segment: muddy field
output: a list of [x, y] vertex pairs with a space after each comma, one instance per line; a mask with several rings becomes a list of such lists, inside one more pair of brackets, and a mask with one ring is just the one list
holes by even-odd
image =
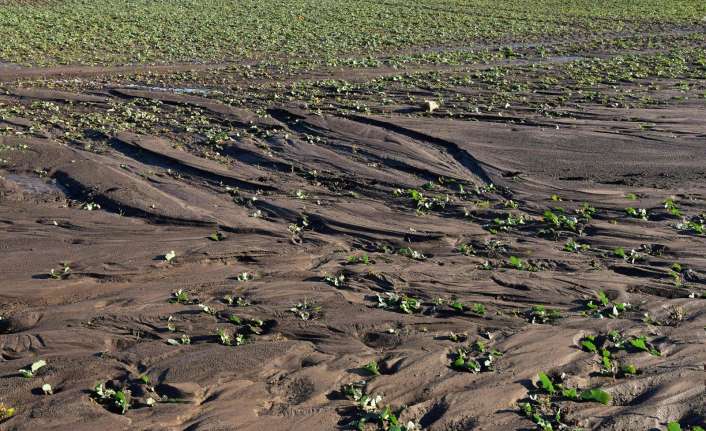
[[[534, 44], [517, 45], [471, 64], [460, 49], [455, 61], [414, 61], [400, 65], [385, 56], [372, 65], [285, 68], [229, 63], [190, 65], [31, 68], [9, 65], [0, 70], [0, 400], [7, 417], [0, 429], [277, 430], [387, 429], [392, 430], [665, 430], [669, 421], [696, 431], [705, 421], [706, 307], [706, 68], [702, 27], [656, 29], [648, 35], [661, 43], [641, 43], [646, 33], [634, 34], [633, 43], [611, 44], [623, 34], [596, 43], [555, 41], [554, 50], [538, 52]], [[32, 372], [31, 365], [41, 359], [47, 364]]]

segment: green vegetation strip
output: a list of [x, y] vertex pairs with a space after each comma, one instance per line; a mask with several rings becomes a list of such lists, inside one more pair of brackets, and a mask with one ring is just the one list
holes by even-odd
[[55, 0], [51, 1], [3, 1], [0, 10], [0, 61], [25, 64], [106, 64], [240, 60], [271, 56], [317, 58], [426, 46], [462, 45], [471, 42], [538, 40], [554, 36], [570, 37], [600, 33], [648, 30], [654, 26], [697, 25], [706, 14], [706, 3], [695, 0], [674, 0], [669, 2], [620, 0], [612, 2], [542, 0], [538, 1], [508, 0], [499, 5], [493, 0], [420, 0], [413, 2], [405, 0], [294, 0], [285, 2], [277, 0]]

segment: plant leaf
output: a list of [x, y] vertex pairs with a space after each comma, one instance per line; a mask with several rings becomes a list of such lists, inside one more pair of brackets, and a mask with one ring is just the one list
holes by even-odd
[[610, 394], [600, 389], [593, 389], [589, 390], [586, 390], [581, 393], [581, 399], [585, 401], [595, 401], [605, 405], [609, 404], [612, 398], [611, 398]]

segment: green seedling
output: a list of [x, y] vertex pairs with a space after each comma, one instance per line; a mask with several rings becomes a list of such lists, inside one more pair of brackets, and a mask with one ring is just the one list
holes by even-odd
[[231, 336], [225, 329], [221, 328], [217, 328], [216, 333], [216, 334], [219, 339], [220, 344], [224, 345], [225, 346], [231, 346], [232, 344], [232, 340]]
[[560, 311], [551, 309], [547, 309], [542, 305], [537, 305], [532, 307], [532, 309], [528, 310], [525, 314], [527, 318], [530, 323], [538, 323], [542, 324], [551, 323], [558, 319], [562, 317]]
[[703, 216], [693, 218], [690, 220], [686, 220], [675, 225], [676, 229], [689, 233], [693, 233], [699, 235], [703, 235], [706, 231], [706, 216], [702, 215]]
[[415, 250], [410, 247], [404, 247], [398, 250], [398, 254], [409, 258], [412, 259], [421, 261], [426, 259], [426, 257], [422, 252]]
[[378, 303], [378, 307], [390, 310], [399, 311], [407, 314], [411, 314], [420, 310], [422, 305], [418, 299], [404, 295], [399, 295], [396, 293], [390, 292], [386, 292], [384, 296], [377, 295]]
[[595, 317], [600, 318], [617, 318], [624, 312], [632, 308], [631, 304], [620, 302], [611, 302], [603, 290], [597, 293], [598, 303], [594, 302], [594, 300], [589, 300], [586, 304], [587, 311], [584, 314], [590, 314]]
[[243, 282], [250, 281], [254, 279], [254, 275], [250, 273], [246, 272], [240, 272], [236, 277], [236, 278], [239, 282]]
[[474, 373], [478, 373], [486, 371], [493, 371], [496, 358], [502, 356], [502, 353], [496, 350], [488, 351], [482, 343], [478, 341], [469, 347], [463, 347], [457, 348], [455, 352], [452, 356], [450, 365], [452, 369]]
[[556, 393], [556, 389], [551, 379], [543, 372], [538, 372], [538, 378], [537, 387], [543, 390], [549, 394], [552, 395]]
[[677, 217], [682, 217], [682, 213], [672, 198], [667, 198], [663, 203], [664, 207], [668, 213], [672, 216]]
[[449, 307], [451, 307], [454, 311], [459, 312], [463, 312], [465, 308], [464, 304], [459, 301], [458, 299], [454, 299], [453, 301], [449, 303]]
[[34, 377], [36, 373], [47, 365], [46, 361], [40, 360], [31, 364], [29, 367], [18, 370], [21, 376], [26, 378], [30, 378]]
[[626, 214], [631, 217], [646, 221], [648, 220], [649, 215], [646, 209], [628, 207], [628, 208], [625, 209]]
[[102, 383], [97, 383], [93, 390], [92, 397], [102, 404], [107, 404], [112, 408], [116, 409], [119, 413], [124, 415], [130, 407], [130, 391], [116, 390], [108, 388]]
[[457, 247], [457, 251], [465, 255], [466, 256], [474, 256], [476, 252], [475, 253], [474, 247], [470, 244], [461, 244]]
[[49, 276], [54, 279], [57, 280], [68, 278], [71, 273], [71, 269], [68, 263], [62, 263], [62, 264], [61, 268], [57, 270], [57, 269], [52, 268], [49, 273]]
[[325, 281], [332, 286], [337, 287], [335, 288], [340, 288], [344, 286], [346, 278], [344, 274], [340, 273], [342, 274], [334, 275], [325, 275], [324, 278]]
[[634, 193], [628, 193], [624, 196], [628, 199], [631, 200], [637, 200], [638, 198], [638, 196]]
[[543, 215], [544, 221], [548, 224], [551, 229], [563, 230], [567, 230], [573, 232], [579, 232], [578, 219], [574, 216], [569, 217], [563, 214], [557, 214], [550, 210], [546, 210]]
[[182, 334], [182, 335], [179, 339], [175, 339], [171, 338], [167, 339], [166, 342], [171, 345], [190, 345], [191, 341], [190, 337], [186, 334]]
[[510, 256], [509, 260], [506, 264], [512, 268], [519, 270], [531, 270], [533, 269], [532, 265], [531, 265], [524, 261], [520, 258], [515, 256]]
[[600, 389], [591, 389], [589, 390], [585, 390], [580, 393], [580, 399], [584, 401], [594, 401], [606, 405], [610, 404], [611, 398], [610, 394]]
[[205, 304], [198, 304], [198, 307], [206, 314], [210, 315], [215, 316], [217, 312], [212, 308]]
[[375, 361], [371, 361], [362, 368], [367, 371], [372, 375], [377, 376], [381, 374], [379, 370], [378, 363]]
[[520, 215], [516, 216], [511, 214], [507, 214], [505, 219], [496, 218], [489, 224], [484, 226], [484, 228], [493, 234], [497, 234], [499, 232], [508, 232], [517, 227], [526, 224], [526, 218], [524, 215]]
[[519, 204], [515, 201], [511, 199], [509, 200], [504, 201], [503, 206], [506, 208], [515, 209], [519, 208]]
[[364, 255], [357, 255], [349, 256], [347, 259], [347, 263], [350, 264], [362, 264], [369, 265], [372, 263], [368, 255], [366, 254], [362, 254]]
[[[667, 431], [682, 431], [682, 428], [679, 422], [673, 421], [668, 423], [667, 427]], [[690, 431], [704, 431], [704, 428], [700, 426], [694, 426], [690, 428]]]
[[621, 258], [626, 261], [634, 264], [639, 261], [644, 259], [644, 256], [632, 248], [628, 254], [623, 247], [618, 247], [612, 251], [615, 257]]
[[304, 301], [297, 304], [288, 310], [298, 316], [300, 319], [305, 321], [310, 320], [318, 319], [321, 315], [322, 307], [304, 300]]
[[594, 342], [595, 341], [595, 337], [591, 336], [589, 336], [580, 342], [581, 347], [586, 351], [593, 353], [598, 353], [598, 350]]
[[639, 337], [634, 337], [628, 340], [629, 344], [634, 348], [638, 350], [647, 352], [654, 356], [661, 356], [661, 352], [650, 344], [647, 341], [645, 336], [637, 336]]
[[0, 421], [3, 421], [8, 419], [14, 416], [16, 412], [16, 409], [7, 405], [3, 403], [0, 403]]
[[92, 211], [101, 209], [100, 205], [94, 202], [86, 202], [81, 204], [80, 208], [87, 211]]
[[222, 232], [218, 231], [216, 231], [208, 237], [210, 240], [215, 241], [221, 241], [225, 239], [227, 237]]
[[597, 212], [596, 208], [593, 207], [587, 203], [584, 202], [580, 207], [575, 210], [575, 212], [579, 217], [581, 219], [585, 222], [589, 221], [594, 217]]
[[173, 292], [169, 302], [174, 303], [187, 304], [191, 303], [191, 301], [187, 292], [182, 289]]
[[230, 295], [225, 295], [223, 299], [223, 300], [227, 305], [232, 306], [234, 305], [240, 307], [246, 307], [251, 305], [250, 301], [242, 297], [238, 297], [234, 298]]
[[479, 316], [484, 316], [486, 313], [486, 308], [483, 304], [479, 303], [473, 303], [471, 307], [471, 312]]
[[563, 250], [568, 252], [577, 253], [584, 252], [590, 249], [590, 245], [586, 244], [581, 244], [576, 242], [572, 239], [571, 239], [564, 245]]

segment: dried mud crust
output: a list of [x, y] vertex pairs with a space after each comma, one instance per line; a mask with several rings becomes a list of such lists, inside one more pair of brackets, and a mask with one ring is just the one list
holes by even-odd
[[[341, 395], [341, 386], [365, 379], [367, 393], [384, 395], [384, 403], [403, 410], [402, 417], [430, 430], [530, 429], [535, 425], [520, 412], [540, 371], [579, 389], [600, 388], [611, 394], [611, 403], [559, 401], [565, 423], [586, 429], [662, 429], [669, 420], [694, 425], [704, 422], [706, 246], [703, 235], [675, 226], [706, 211], [705, 111], [697, 77], [689, 76], [691, 96], [655, 106], [614, 107], [591, 102], [564, 109], [561, 116], [542, 116], [520, 104], [503, 113], [425, 114], [400, 91], [388, 93], [397, 109], [366, 112], [312, 106], [311, 100], [264, 99], [275, 89], [258, 88], [249, 106], [233, 100], [249, 97], [242, 81], [209, 84], [219, 95], [157, 90], [142, 82], [141, 70], [131, 76], [68, 83], [63, 80], [6, 84], [0, 125], [0, 245], [0, 402], [17, 407], [17, 416], [0, 424], [1, 429], [61, 428], [302, 430], [343, 428], [356, 417], [354, 403]], [[598, 356], [581, 348], [581, 340], [617, 330], [626, 339], [644, 336], [662, 355], [631, 349], [616, 351], [616, 359], [639, 369], [637, 376], [605, 375]], [[451, 366], [456, 350], [479, 340], [502, 353], [491, 372], [469, 373]], [[124, 416], [90, 395], [96, 381], [131, 390], [135, 401]], [[615, 304], [629, 303], [633, 307], [613, 318], [599, 318], [586, 304], [602, 291]], [[581, 229], [554, 226], [544, 211], [572, 217], [587, 206], [597, 211], [579, 222]], [[419, 309], [407, 315], [402, 308], [377, 306], [390, 292], [420, 300]], [[216, 334], [218, 329], [249, 334], [246, 344], [225, 346]], [[148, 392], [139, 376], [146, 376], [163, 401], [150, 408], [140, 403]], [[49, 364], [32, 379], [24, 379], [15, 372], [41, 358]], [[289, 310], [303, 302], [321, 307], [305, 321]], [[479, 82], [442, 91], [491, 93], [490, 84]], [[537, 305], [560, 312], [561, 318], [545, 321], [530, 312]], [[626, 214], [627, 207], [648, 210], [647, 221]], [[683, 214], [675, 217], [663, 207], [670, 198]], [[165, 89], [183, 79], [169, 73], [162, 78]], [[373, 376], [362, 368], [375, 359], [381, 375]], [[571, 253], [564, 248], [571, 241], [591, 247]], [[52, 384], [54, 396], [40, 395], [43, 383]], [[188, 294], [188, 300], [169, 301], [180, 290]], [[418, 88], [419, 99], [435, 95], [428, 89]], [[188, 334], [191, 344], [171, 343]], [[466, 306], [461, 312], [450, 306], [455, 300]]]

